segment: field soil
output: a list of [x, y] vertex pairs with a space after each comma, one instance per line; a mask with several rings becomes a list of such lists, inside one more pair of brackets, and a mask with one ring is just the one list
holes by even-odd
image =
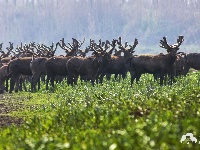
[[22, 124], [23, 123], [23, 119], [22, 118], [18, 118], [10, 115], [10, 114], [12, 111], [16, 111], [17, 109], [21, 109], [22, 107], [22, 105], [20, 104], [13, 104], [12, 101], [14, 100], [10, 94], [1, 94], [0, 97], [0, 127], [3, 127], [8, 126], [13, 124], [18, 125]]

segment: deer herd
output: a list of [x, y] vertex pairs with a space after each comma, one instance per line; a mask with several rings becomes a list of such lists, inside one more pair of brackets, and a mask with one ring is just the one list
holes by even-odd
[[[81, 81], [90, 81], [93, 86], [98, 83], [102, 84], [104, 76], [109, 80], [112, 74], [114, 74], [115, 79], [119, 76], [126, 79], [127, 72], [130, 72], [131, 78], [131, 87], [133, 84], [134, 80], [139, 81], [142, 74], [147, 73], [153, 74], [155, 80], [159, 80], [160, 85], [166, 84], [166, 78], [168, 78], [169, 84], [172, 84], [178, 76], [185, 76], [191, 67], [200, 71], [200, 53], [190, 53], [178, 52], [180, 46], [184, 40], [184, 36], [179, 36], [176, 43], [172, 45], [168, 44], [166, 37], [160, 40], [160, 47], [166, 49], [167, 54], [162, 53], [154, 55], [147, 54], [145, 55], [133, 55], [134, 50], [138, 43], [136, 38], [133, 45], [129, 45], [128, 42], [123, 43], [121, 37], [108, 41], [102, 42], [100, 39], [98, 43], [90, 39], [90, 44], [84, 50], [80, 50], [85, 40], [82, 42], [72, 38], [72, 43], [65, 44], [64, 38], [55, 44], [53, 42], [51, 46], [47, 46], [43, 44], [35, 44], [35, 42], [31, 42], [28, 44], [22, 44], [14, 49], [13, 43], [9, 42], [10, 46], [6, 48], [7, 51], [2, 50], [3, 43], [0, 44], [0, 66], [1, 64], [0, 73], [0, 93], [4, 93], [5, 90], [11, 94], [14, 89], [17, 93], [19, 89], [21, 92], [23, 86], [27, 91], [24, 80], [31, 83], [31, 91], [33, 92], [40, 89], [40, 80], [46, 83], [46, 90], [49, 90], [49, 80], [52, 87], [54, 87], [54, 82], [60, 82], [66, 78], [69, 85], [76, 85], [79, 77]], [[65, 51], [66, 56], [56, 56], [55, 53], [58, 47], [58, 46]], [[87, 56], [85, 55], [91, 51], [91, 55]]]

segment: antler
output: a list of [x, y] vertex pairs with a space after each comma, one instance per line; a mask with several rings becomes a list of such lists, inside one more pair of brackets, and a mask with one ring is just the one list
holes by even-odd
[[1, 42], [0, 47], [0, 51], [2, 48], [3, 42], [2, 44]]
[[177, 43], [173, 45], [174, 48], [178, 48], [182, 43], [184, 40], [184, 36], [179, 36], [178, 40], [177, 38]]
[[10, 47], [5, 48], [8, 50], [6, 54], [7, 56], [8, 57], [13, 49], [13, 43], [9, 42], [10, 46]]
[[163, 37], [163, 40], [160, 40], [160, 45], [161, 43], [160, 47], [167, 49], [171, 48], [170, 47], [170, 46], [167, 42], [166, 37]]
[[65, 42], [64, 44], [64, 39], [63, 37], [61, 41], [60, 39], [62, 47], [66, 46]]
[[131, 50], [133, 54], [135, 51], [133, 51], [137, 45], [138, 44], [138, 40], [136, 38], [133, 45], [134, 46], [128, 45], [130, 46], [130, 50]]
[[118, 37], [117, 44], [120, 45], [121, 45], [121, 37]]

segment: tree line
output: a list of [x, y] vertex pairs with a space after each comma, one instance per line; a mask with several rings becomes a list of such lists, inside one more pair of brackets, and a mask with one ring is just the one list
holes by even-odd
[[160, 39], [164, 36], [168, 36], [169, 43], [173, 43], [178, 35], [184, 35], [185, 39], [184, 45], [193, 45], [193, 47], [199, 47], [200, 39], [200, 30], [199, 26], [200, 22], [200, 5], [197, 0], [175, 0], [177, 1], [169, 0], [164, 1], [162, 0], [66, 0], [8, 0], [1, 2], [0, 10], [0, 27], [1, 31], [0, 42], [5, 42], [4, 46], [10, 41], [17, 45], [21, 42], [25, 42], [34, 41], [49, 44], [52, 42], [56, 42], [63, 38], [67, 41], [71, 41], [71, 37], [82, 40], [86, 36], [86, 45], [90, 38], [91, 39], [98, 40], [98, 39], [109, 40], [122, 36], [125, 41], [133, 41], [136, 36], [139, 40], [141, 45], [145, 47], [152, 46], [156, 46], [158, 47]]

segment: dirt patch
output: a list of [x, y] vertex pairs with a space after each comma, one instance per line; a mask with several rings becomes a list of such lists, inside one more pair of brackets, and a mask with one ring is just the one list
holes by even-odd
[[22, 118], [17, 118], [9, 116], [0, 116], [0, 127], [3, 127], [13, 125], [19, 125], [23, 123], [23, 122]]
[[23, 105], [19, 103], [16, 102], [16, 99], [11, 98], [11, 95], [3, 94], [1, 95], [0, 96], [0, 127], [10, 126], [11, 125], [19, 125], [23, 123], [23, 119], [22, 118], [18, 118], [10, 116], [9, 113], [11, 113], [13, 111], [17, 111], [23, 109]]

